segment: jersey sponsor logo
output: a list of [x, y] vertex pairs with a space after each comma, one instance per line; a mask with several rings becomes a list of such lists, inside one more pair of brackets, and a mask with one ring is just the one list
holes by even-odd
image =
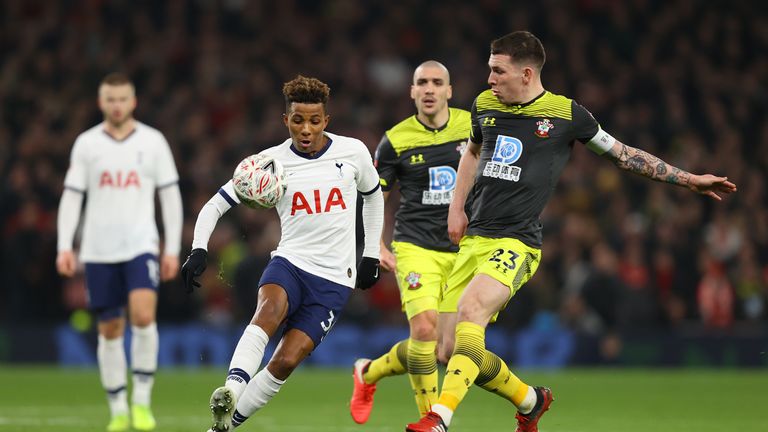
[[126, 173], [122, 171], [118, 171], [114, 173], [107, 171], [103, 171], [100, 177], [99, 184], [99, 188], [106, 187], [127, 188], [133, 186], [139, 188], [141, 187], [138, 174], [134, 169]]
[[492, 127], [495, 126], [496, 118], [494, 117], [484, 117], [482, 125], [484, 126], [488, 126]]
[[423, 154], [415, 154], [410, 156], [410, 163], [411, 165], [424, 164], [425, 160]]
[[450, 204], [456, 184], [457, 174], [454, 168], [450, 166], [429, 167], [429, 173], [430, 179], [429, 190], [423, 191], [422, 204], [427, 205], [441, 205]]
[[411, 290], [415, 290], [421, 287], [422, 285], [420, 282], [421, 274], [414, 272], [410, 272], [407, 276], [406, 274], [405, 280], [408, 285], [408, 289]]
[[523, 144], [518, 138], [502, 135], [498, 135], [495, 145], [494, 151], [490, 161], [487, 162], [483, 170], [483, 176], [495, 178], [510, 181], [519, 181], [521, 171], [520, 167], [511, 165], [518, 161], [522, 154], [523, 150]]
[[293, 194], [291, 212], [292, 217], [298, 212], [303, 211], [309, 214], [329, 212], [336, 206], [341, 207], [342, 210], [346, 210], [347, 207], [342, 194], [339, 188], [333, 187], [329, 192], [324, 202], [322, 201], [320, 191], [316, 189], [312, 191], [313, 207], [302, 192], [298, 191]]
[[535, 131], [535, 135], [541, 138], [548, 138], [550, 130], [555, 128], [554, 124], [550, 120], [545, 118], [546, 119], [541, 120], [536, 123], [538, 129]]

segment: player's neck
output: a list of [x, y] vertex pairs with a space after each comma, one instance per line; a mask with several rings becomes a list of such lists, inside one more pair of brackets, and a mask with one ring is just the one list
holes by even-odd
[[430, 128], [435, 129], [439, 129], [443, 127], [448, 122], [450, 115], [449, 109], [445, 109], [438, 112], [433, 115], [426, 115], [422, 113], [417, 113], [417, 119], [424, 125]]
[[524, 105], [529, 103], [540, 96], [545, 90], [540, 82], [527, 87], [526, 87], [520, 99], [522, 99], [516, 104]]
[[134, 118], [130, 118], [125, 121], [119, 124], [113, 123], [107, 120], [104, 121], [104, 131], [106, 132], [115, 139], [119, 141], [123, 140], [128, 136], [134, 131], [136, 127]]

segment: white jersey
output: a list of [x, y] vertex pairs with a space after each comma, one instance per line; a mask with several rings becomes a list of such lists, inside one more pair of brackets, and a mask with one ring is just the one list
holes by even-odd
[[155, 129], [137, 121], [133, 132], [123, 140], [119, 141], [110, 136], [101, 124], [82, 133], [77, 139], [72, 150], [70, 166], [64, 181], [64, 187], [87, 194], [80, 257], [83, 262], [109, 263], [127, 261], [144, 253], [159, 254], [159, 237], [155, 219], [155, 189], [177, 184], [178, 175], [170, 148], [162, 133]]
[[[282, 235], [277, 249], [272, 252], [272, 256], [282, 256], [299, 268], [312, 274], [349, 287], [354, 287], [356, 279], [356, 217], [357, 193], [370, 194], [379, 189], [379, 178], [368, 149], [360, 140], [324, 132], [330, 140], [324, 150], [311, 157], [296, 150], [291, 139], [261, 152], [280, 161], [285, 168], [287, 187], [286, 193], [276, 207], [281, 223]], [[238, 202], [231, 181], [221, 190], [229, 196], [228, 201]]]

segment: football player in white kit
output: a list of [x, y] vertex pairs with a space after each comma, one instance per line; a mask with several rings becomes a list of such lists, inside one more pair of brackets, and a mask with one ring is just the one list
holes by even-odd
[[[289, 139], [262, 152], [281, 162], [286, 171], [287, 187], [285, 195], [276, 207], [281, 221], [282, 237], [260, 279], [256, 311], [250, 324], [246, 328], [234, 351], [225, 384], [214, 391], [210, 400], [213, 419], [212, 432], [226, 431], [241, 424], [269, 401], [279, 390], [290, 374], [318, 345], [336, 322], [353, 288], [368, 289], [378, 280], [380, 243], [384, 206], [378, 175], [367, 147], [359, 140], [325, 132], [330, 118], [326, 109], [329, 87], [318, 79], [299, 76], [283, 86], [286, 108], [283, 120], [289, 131]], [[230, 180], [203, 207], [198, 217], [194, 233], [193, 250], [182, 268], [182, 278], [189, 291], [200, 284], [194, 279], [205, 270], [207, 255], [207, 243], [218, 219], [239, 202]], [[361, 262], [355, 266], [355, 233], [357, 192], [363, 195], [363, 222], [366, 241]], [[283, 322], [285, 326], [278, 347], [266, 366], [258, 372], [267, 343]]]
[[[136, 106], [135, 87], [127, 76], [115, 73], [107, 76], [100, 84], [98, 101], [105, 121], [82, 133], [75, 141], [59, 207], [58, 220], [58, 253], [56, 264], [59, 273], [70, 278], [76, 272], [76, 260], [73, 250], [73, 241], [80, 217], [83, 198], [87, 196], [79, 258], [85, 263], [85, 274], [90, 308], [98, 317], [98, 342], [97, 355], [102, 384], [108, 395], [111, 417], [107, 431], [126, 431], [132, 426], [136, 430], [154, 430], [156, 423], [150, 408], [154, 372], [157, 366], [158, 336], [156, 321], [157, 290], [159, 282], [174, 278], [178, 272], [183, 212], [177, 172], [170, 148], [161, 132], [135, 120], [132, 115]], [[127, 365], [123, 338], [125, 327], [124, 309], [127, 304], [131, 327], [131, 362], [133, 381], [130, 417], [127, 397]], [[160, 199], [165, 236], [164, 250], [158, 262], [159, 237], [155, 219], [155, 193], [157, 189]]]

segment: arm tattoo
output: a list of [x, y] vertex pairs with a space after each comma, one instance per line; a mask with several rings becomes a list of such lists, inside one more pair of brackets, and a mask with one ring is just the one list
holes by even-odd
[[658, 181], [685, 186], [689, 183], [691, 174], [685, 171], [666, 163], [657, 157], [642, 150], [632, 147], [626, 145], [617, 141], [619, 145], [619, 149], [611, 149], [603, 155], [620, 168]]

